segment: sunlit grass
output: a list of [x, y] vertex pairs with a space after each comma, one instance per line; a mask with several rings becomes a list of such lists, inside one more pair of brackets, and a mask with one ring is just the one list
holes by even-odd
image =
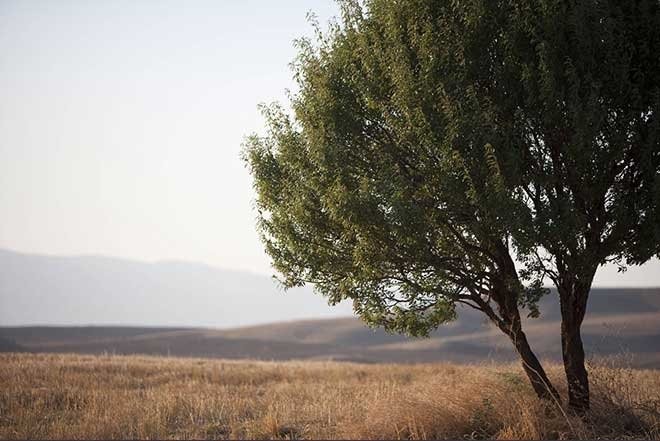
[[[509, 439], [570, 438], [613, 438], [660, 439], [660, 372], [599, 366], [592, 366], [593, 409], [585, 420], [547, 406], [536, 399], [517, 365], [499, 364], [465, 365], [449, 364], [400, 365], [367, 365], [325, 362], [260, 362], [125, 356], [2, 354], [0, 358], [0, 438], [317, 438], [505, 438]], [[550, 376], [564, 395], [561, 366], [549, 365]]]

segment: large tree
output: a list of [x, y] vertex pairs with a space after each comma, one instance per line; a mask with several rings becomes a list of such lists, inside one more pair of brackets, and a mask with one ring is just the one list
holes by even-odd
[[[599, 265], [614, 261], [621, 265], [642, 263], [660, 252], [660, 8], [658, 0], [523, 1], [519, 0], [412, 0], [401, 2], [370, 0], [361, 5], [352, 1], [342, 2], [343, 20], [315, 45], [302, 41], [296, 74], [301, 89], [292, 102], [294, 117], [273, 110], [269, 115], [270, 135], [248, 141], [247, 155], [255, 176], [263, 237], [276, 266], [289, 286], [312, 280], [333, 301], [351, 297], [363, 318], [400, 332], [423, 333], [453, 316], [455, 303], [467, 303], [487, 314], [514, 342], [524, 360], [528, 350], [519, 348], [520, 307], [534, 308], [544, 276], [557, 285], [562, 316], [561, 341], [571, 407], [581, 411], [589, 407], [589, 389], [580, 330], [592, 281]], [[534, 384], [534, 371], [541, 372], [536, 384], [548, 384], [536, 363], [528, 373]], [[522, 264], [516, 272], [514, 257]]]
[[[561, 338], [564, 363], [569, 389], [569, 404], [580, 411], [589, 407], [589, 386], [580, 331], [593, 278], [599, 266], [612, 261], [620, 265], [642, 263], [660, 251], [660, 49], [660, 2], [653, 0], [535, 1], [484, 2], [483, 14], [496, 16], [498, 33], [491, 35], [492, 43], [475, 58], [488, 68], [490, 75], [478, 93], [482, 102], [489, 103], [500, 130], [507, 141], [495, 149], [500, 154], [517, 158], [508, 169], [509, 185], [517, 188], [516, 197], [528, 207], [525, 226], [516, 238], [528, 267], [544, 272], [557, 286], [562, 314]], [[474, 82], [484, 77], [476, 73]]]
[[536, 302], [545, 291], [537, 274], [517, 272], [511, 248], [512, 231], [519, 227], [516, 214], [526, 209], [507, 186], [492, 145], [502, 141], [489, 113], [470, 90], [456, 94], [469, 78], [465, 63], [448, 43], [460, 38], [465, 43], [480, 44], [481, 35], [460, 35], [455, 9], [436, 1], [403, 3], [376, 1], [368, 4], [366, 10], [351, 2], [342, 3], [344, 19], [316, 42], [301, 41], [296, 73], [300, 91], [292, 98], [293, 118], [277, 106], [263, 108], [270, 132], [265, 136], [252, 135], [245, 145], [245, 156], [254, 174], [261, 236], [285, 287], [311, 283], [333, 303], [351, 298], [356, 312], [367, 322], [393, 331], [419, 336], [456, 317], [457, 304], [482, 311], [513, 342], [536, 394], [558, 401], [558, 395], [535, 356], [522, 329], [521, 310], [537, 316]]

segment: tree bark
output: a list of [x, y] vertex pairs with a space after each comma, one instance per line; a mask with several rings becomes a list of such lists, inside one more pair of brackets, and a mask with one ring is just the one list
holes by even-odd
[[557, 391], [551, 383], [547, 375], [538, 359], [532, 350], [523, 331], [521, 329], [510, 335], [512, 341], [521, 359], [523, 368], [534, 390], [539, 398], [553, 401], [558, 404], [561, 404], [561, 399]]
[[580, 326], [570, 321], [562, 320], [561, 336], [563, 361], [568, 385], [569, 406], [577, 412], [581, 414], [590, 408], [590, 396], [588, 375], [585, 366], [585, 355], [582, 341], [580, 333]]
[[560, 302], [562, 319], [561, 330], [562, 355], [567, 382], [569, 399], [569, 407], [579, 414], [585, 413], [590, 408], [590, 399], [588, 375], [585, 366], [585, 354], [580, 329], [586, 310], [586, 306], [590, 287], [573, 286], [567, 289], [565, 287], [559, 288]]
[[540, 362], [532, 350], [527, 339], [525, 334], [522, 329], [522, 323], [516, 303], [514, 298], [504, 298], [497, 296], [496, 302], [500, 310], [501, 316], [497, 316], [487, 303], [477, 298], [475, 300], [478, 304], [480, 301], [481, 310], [496, 324], [498, 328], [510, 338], [520, 357], [523, 368], [534, 390], [539, 398], [550, 400], [557, 404], [561, 403], [560, 396], [550, 381]]
[[521, 289], [522, 285], [519, 280], [517, 270], [506, 245], [498, 241], [496, 248], [499, 259], [499, 265], [505, 277], [495, 280], [495, 288], [492, 293], [492, 297], [498, 308], [500, 317], [497, 317], [493, 311], [487, 308], [483, 310], [511, 340], [521, 359], [522, 366], [534, 390], [539, 398], [548, 400], [557, 404], [561, 403], [560, 396], [550, 381], [540, 362], [532, 350], [523, 329], [518, 303], [520, 294], [516, 288]]

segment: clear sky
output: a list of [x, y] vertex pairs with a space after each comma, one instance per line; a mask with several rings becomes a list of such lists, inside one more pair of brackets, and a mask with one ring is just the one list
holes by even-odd
[[[256, 104], [285, 99], [284, 89], [294, 87], [288, 63], [295, 57], [293, 39], [312, 33], [305, 14], [312, 9], [323, 23], [338, 11], [331, 0], [207, 0], [20, 1], [0, 0], [0, 247], [26, 252], [69, 255], [98, 254], [153, 261], [168, 259], [198, 261], [221, 267], [270, 274], [269, 261], [256, 237], [251, 180], [239, 156], [243, 136], [263, 128]], [[602, 286], [626, 285], [631, 286], [660, 285], [660, 264], [656, 261], [619, 276], [612, 267], [601, 269], [594, 284]]]

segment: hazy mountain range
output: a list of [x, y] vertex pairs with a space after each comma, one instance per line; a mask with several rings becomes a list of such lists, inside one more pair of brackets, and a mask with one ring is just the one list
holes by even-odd
[[[372, 362], [469, 361], [514, 359], [510, 343], [498, 330], [493, 329], [477, 311], [461, 310], [457, 321], [443, 326], [428, 339], [412, 339], [369, 329], [353, 317], [329, 318], [351, 314], [348, 304], [330, 309], [323, 299], [306, 288], [282, 293], [270, 278], [258, 275], [220, 270], [208, 266], [176, 262], [144, 263], [101, 257], [60, 257], [29, 255], [0, 250], [0, 343], [0, 350], [12, 351], [100, 353], [104, 352], [263, 359], [334, 359]], [[632, 366], [660, 367], [660, 288], [593, 289], [582, 333], [590, 356], [617, 356]], [[558, 305], [553, 291], [541, 301], [542, 318], [526, 320], [526, 331], [537, 353], [544, 358], [560, 358]], [[117, 324], [138, 326], [69, 326], [82, 324], [99, 325]], [[68, 326], [18, 326], [35, 324]], [[319, 317], [312, 320], [295, 320], [306, 317]]]
[[0, 249], [0, 325], [81, 325], [200, 326], [225, 328], [278, 321], [311, 318], [346, 317], [352, 314], [350, 303], [330, 308], [324, 298], [312, 292], [311, 288], [298, 288], [284, 292], [273, 278], [262, 275], [224, 270], [201, 264], [171, 261], [151, 263], [97, 256], [68, 257], [26, 254]]

